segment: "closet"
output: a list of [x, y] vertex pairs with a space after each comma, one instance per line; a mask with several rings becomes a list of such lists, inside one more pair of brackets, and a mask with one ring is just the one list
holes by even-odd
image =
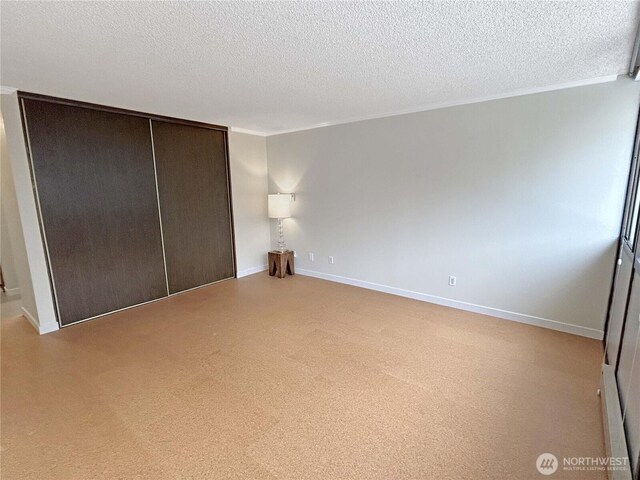
[[226, 128], [25, 93], [20, 93], [20, 101], [34, 187], [59, 323], [62, 327], [235, 276], [235, 263]]

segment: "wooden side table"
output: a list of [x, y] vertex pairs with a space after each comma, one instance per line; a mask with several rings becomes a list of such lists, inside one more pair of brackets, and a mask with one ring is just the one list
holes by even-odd
[[293, 251], [288, 250], [284, 252], [274, 251], [268, 252], [269, 276], [276, 276], [280, 278], [284, 278], [286, 273], [293, 275], [295, 274], [294, 267], [294, 256]]

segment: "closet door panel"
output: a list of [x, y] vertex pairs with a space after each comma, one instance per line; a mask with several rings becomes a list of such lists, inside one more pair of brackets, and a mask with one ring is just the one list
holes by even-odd
[[618, 268], [615, 279], [613, 297], [609, 313], [609, 322], [607, 334], [607, 363], [615, 368], [617, 366], [618, 354], [624, 326], [625, 315], [633, 272], [633, 267], [634, 261], [633, 254], [625, 242], [623, 242], [620, 254], [620, 258], [621, 262]]
[[23, 104], [33, 170], [50, 264], [60, 323], [64, 325], [162, 297], [167, 296], [149, 120], [145, 118], [25, 98]]
[[160, 206], [169, 289], [171, 294], [234, 276], [233, 250], [225, 135], [222, 131], [187, 125], [153, 120], [152, 127]]
[[636, 270], [634, 275], [625, 324], [625, 330], [620, 349], [620, 358], [617, 373], [617, 380], [621, 406], [624, 413], [624, 424], [632, 471], [640, 467], [636, 462], [640, 453], [640, 270]]

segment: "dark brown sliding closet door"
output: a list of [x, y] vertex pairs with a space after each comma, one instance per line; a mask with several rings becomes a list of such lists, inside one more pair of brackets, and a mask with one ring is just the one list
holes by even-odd
[[194, 126], [153, 120], [152, 125], [159, 196], [169, 291], [174, 293], [234, 276], [233, 248], [227, 165], [225, 132]]
[[155, 182], [149, 120], [145, 118], [24, 98], [23, 102], [32, 162], [60, 321], [64, 325], [167, 295]]

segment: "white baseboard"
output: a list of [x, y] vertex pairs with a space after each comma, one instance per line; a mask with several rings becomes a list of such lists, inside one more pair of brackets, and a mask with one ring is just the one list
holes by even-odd
[[39, 323], [31, 313], [23, 307], [22, 308], [23, 314], [36, 330], [40, 335], [52, 332], [58, 330], [59, 326], [57, 322], [51, 322], [45, 323], [41, 325]]
[[303, 269], [296, 269], [296, 273], [303, 275], [377, 291], [463, 310], [527, 324], [600, 340], [603, 339], [604, 331], [596, 329], [514, 312], [469, 303], [403, 289], [346, 277]]
[[3, 292], [2, 293], [8, 297], [21, 295], [20, 294], [20, 288], [16, 287], [18, 288], [9, 288], [7, 289]]
[[237, 278], [241, 278], [250, 275], [261, 272], [267, 270], [268, 266], [267, 264], [259, 266], [241, 270], [237, 272]]
[[39, 332], [39, 326], [38, 322], [29, 311], [22, 307], [21, 309], [23, 314], [27, 320], [31, 323], [34, 328]]

